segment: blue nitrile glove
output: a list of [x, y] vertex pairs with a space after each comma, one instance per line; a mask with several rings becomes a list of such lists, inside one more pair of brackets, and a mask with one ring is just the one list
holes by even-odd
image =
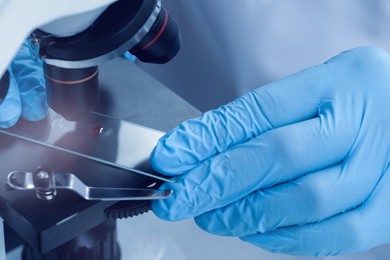
[[47, 112], [47, 108], [45, 86], [42, 67], [41, 63], [36, 63], [31, 59], [27, 42], [25, 42], [18, 53], [8, 70], [10, 77], [10, 85], [6, 97], [0, 105], [0, 128], [6, 128], [10, 127], [16, 123], [20, 116], [31, 121], [37, 121], [44, 118]]
[[240, 237], [244, 240], [273, 252], [306, 256], [331, 255], [362, 251], [390, 241], [390, 55], [384, 51], [376, 48], [366, 47], [347, 51], [335, 57], [324, 64], [312, 67], [276, 82], [257, 89], [219, 109], [205, 113], [202, 117], [184, 122], [161, 139], [151, 156], [152, 165], [159, 172], [173, 176], [180, 175], [175, 183], [165, 183], [160, 189], [171, 189], [175, 192], [169, 199], [153, 201], [152, 207], [156, 215], [165, 220], [179, 220], [193, 217], [201, 228], [214, 234]]
[[131, 62], [135, 62], [137, 59], [137, 57], [133, 55], [129, 52], [125, 52], [122, 56], [123, 58]]

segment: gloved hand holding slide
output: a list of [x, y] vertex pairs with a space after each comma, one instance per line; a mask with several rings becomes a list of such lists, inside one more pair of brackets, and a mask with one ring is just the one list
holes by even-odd
[[195, 119], [184, 122], [161, 139], [151, 156], [153, 167], [159, 172], [172, 176], [179, 176], [176, 183], [165, 183], [160, 189], [173, 189], [173, 194], [170, 198], [153, 202], [153, 209], [156, 215], [163, 219], [172, 221], [195, 217], [197, 224], [203, 229], [214, 234], [237, 237], [273, 252], [308, 256], [331, 255], [363, 251], [390, 241], [390, 75], [390, 55], [383, 50], [371, 47], [365, 47], [346, 51], [323, 64], [306, 69], [293, 75], [259, 88], [232, 102]]

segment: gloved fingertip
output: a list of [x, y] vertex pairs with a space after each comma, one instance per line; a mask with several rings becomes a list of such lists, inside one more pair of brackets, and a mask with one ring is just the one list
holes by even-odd
[[255, 234], [253, 235], [238, 237], [244, 242], [246, 242], [263, 249], [273, 253], [281, 253], [290, 255], [292, 254], [292, 250], [290, 248], [289, 241], [283, 241], [283, 238], [276, 236], [276, 237], [271, 234]]
[[13, 115], [13, 117], [11, 118], [9, 118], [5, 120], [3, 118], [1, 114], [0, 116], [0, 128], [9, 128], [15, 125], [18, 120], [20, 116], [18, 115]]
[[0, 113], [0, 128], [9, 128], [16, 124], [16, 123], [20, 117], [21, 113], [21, 107], [16, 104], [2, 104], [0, 107], [1, 112]]
[[227, 226], [224, 221], [225, 221], [218, 216], [218, 210], [215, 211], [210, 211], [196, 217], [195, 218], [195, 223], [196, 223], [198, 227], [207, 232], [215, 235], [224, 236], [238, 236], [232, 232], [230, 227]]
[[38, 85], [38, 86], [29, 90], [30, 91], [21, 92], [21, 99], [23, 108], [22, 111], [22, 117], [27, 120], [32, 121], [37, 121], [41, 120], [47, 116], [48, 109], [48, 105], [47, 105], [45, 88]]
[[159, 218], [163, 220], [169, 221], [173, 221], [169, 213], [169, 210], [166, 205], [163, 201], [163, 199], [161, 200], [153, 200], [151, 203], [151, 207], [154, 214]]
[[158, 172], [169, 176], [171, 175], [168, 168], [165, 164], [165, 163], [167, 160], [167, 159], [164, 153], [164, 148], [161, 146], [163, 146], [160, 141], [159, 141], [155, 148], [153, 150], [150, 156], [150, 162], [151, 166], [154, 170]]
[[186, 172], [194, 167], [199, 163], [205, 159], [204, 157], [207, 151], [211, 141], [203, 140], [200, 136], [198, 128], [201, 128], [199, 120], [194, 119], [192, 120], [186, 121], [181, 124], [161, 138], [152, 153], [151, 160], [152, 167], [159, 172], [170, 176], [179, 175]]
[[240, 240], [244, 242], [248, 242], [249, 243], [248, 239], [249, 241], [248, 236], [242, 236], [244, 237], [239, 237]]
[[173, 207], [171, 202], [172, 198], [167, 198], [165, 199], [153, 200], [151, 204], [152, 210], [156, 216], [163, 220], [168, 221], [176, 221], [183, 220], [176, 214], [176, 210], [174, 205]]
[[137, 59], [137, 57], [133, 55], [129, 52], [125, 52], [122, 56], [125, 60], [132, 62], [135, 62]]
[[[175, 220], [173, 215], [171, 214], [173, 213], [172, 208], [172, 203], [174, 202], [175, 198], [175, 192], [172, 192], [172, 193], [169, 197], [164, 199], [152, 200], [151, 203], [151, 208], [155, 215], [161, 219], [168, 221], [173, 221]], [[171, 184], [169, 183], [163, 183], [159, 188], [159, 190], [172, 190]]]
[[178, 185], [175, 183], [165, 183], [159, 187], [159, 190], [171, 190], [173, 191], [170, 197], [164, 199], [154, 200], [151, 202], [151, 206], [152, 210], [158, 218], [168, 221], [177, 221], [186, 219], [191, 217], [185, 208], [186, 206], [183, 200], [183, 196], [185, 197], [181, 191], [180, 192], [180, 187], [175, 187]]
[[22, 114], [22, 118], [23, 118], [29, 121], [36, 122], [41, 120], [47, 117], [48, 113], [48, 108], [44, 106], [40, 107], [37, 107], [33, 109], [35, 110], [30, 110], [27, 108], [23, 107]]
[[210, 227], [211, 223], [210, 214], [206, 213], [204, 214], [203, 214], [194, 218], [194, 220], [197, 226], [203, 230], [210, 233], [213, 233]]
[[267, 248], [269, 251], [270, 247], [269, 246], [265, 246], [267, 245], [266, 241], [262, 240], [263, 235], [259, 234], [255, 234], [257, 235], [252, 235], [239, 237], [239, 239], [243, 241], [263, 248]]
[[7, 94], [5, 98], [0, 105], [0, 128], [8, 128], [13, 126], [17, 122], [21, 115], [22, 111], [22, 107], [18, 89], [15, 81], [12, 74], [10, 72], [11, 78], [10, 85]]
[[183, 173], [189, 169], [189, 167], [184, 165], [183, 167], [178, 160], [179, 155], [176, 153], [175, 149], [165, 144], [165, 138], [163, 137], [158, 143], [151, 153], [150, 158], [150, 163], [152, 168], [156, 171], [165, 175], [170, 176], [175, 176], [179, 175]]

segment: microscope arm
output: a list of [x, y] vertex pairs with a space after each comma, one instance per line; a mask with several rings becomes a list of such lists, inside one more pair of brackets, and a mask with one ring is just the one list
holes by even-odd
[[[118, 0], [64, 0], [60, 1], [44, 0], [27, 1], [19, 0], [0, 0], [0, 34], [3, 40], [0, 43], [0, 75], [2, 75], [10, 63], [25, 39], [34, 29], [40, 27], [44, 28], [51, 33], [59, 35], [71, 35], [80, 32], [86, 28], [111, 4]], [[67, 26], [62, 26], [64, 24]]]

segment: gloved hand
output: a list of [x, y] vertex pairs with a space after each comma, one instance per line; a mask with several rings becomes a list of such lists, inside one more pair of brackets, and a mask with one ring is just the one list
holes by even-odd
[[173, 176], [180, 175], [175, 183], [165, 183], [160, 189], [171, 189], [175, 192], [169, 199], [153, 201], [152, 208], [156, 215], [165, 220], [178, 220], [195, 217], [196, 223], [203, 229], [214, 234], [240, 237], [244, 240], [273, 252], [308, 256], [331, 255], [362, 251], [390, 241], [390, 56], [385, 51], [370, 47], [349, 50], [320, 65], [312, 67], [278, 81], [257, 89], [225, 106], [206, 113], [199, 118], [184, 122], [161, 139], [151, 155], [152, 166], [159, 172]]
[[41, 64], [35, 62], [31, 59], [27, 43], [24, 43], [11, 65], [8, 69], [10, 80], [8, 91], [5, 98], [0, 105], [0, 128], [6, 128], [10, 127], [16, 123], [20, 116], [28, 120], [35, 121], [39, 120], [45, 117], [47, 112], [45, 85], [43, 77], [43, 72]]

